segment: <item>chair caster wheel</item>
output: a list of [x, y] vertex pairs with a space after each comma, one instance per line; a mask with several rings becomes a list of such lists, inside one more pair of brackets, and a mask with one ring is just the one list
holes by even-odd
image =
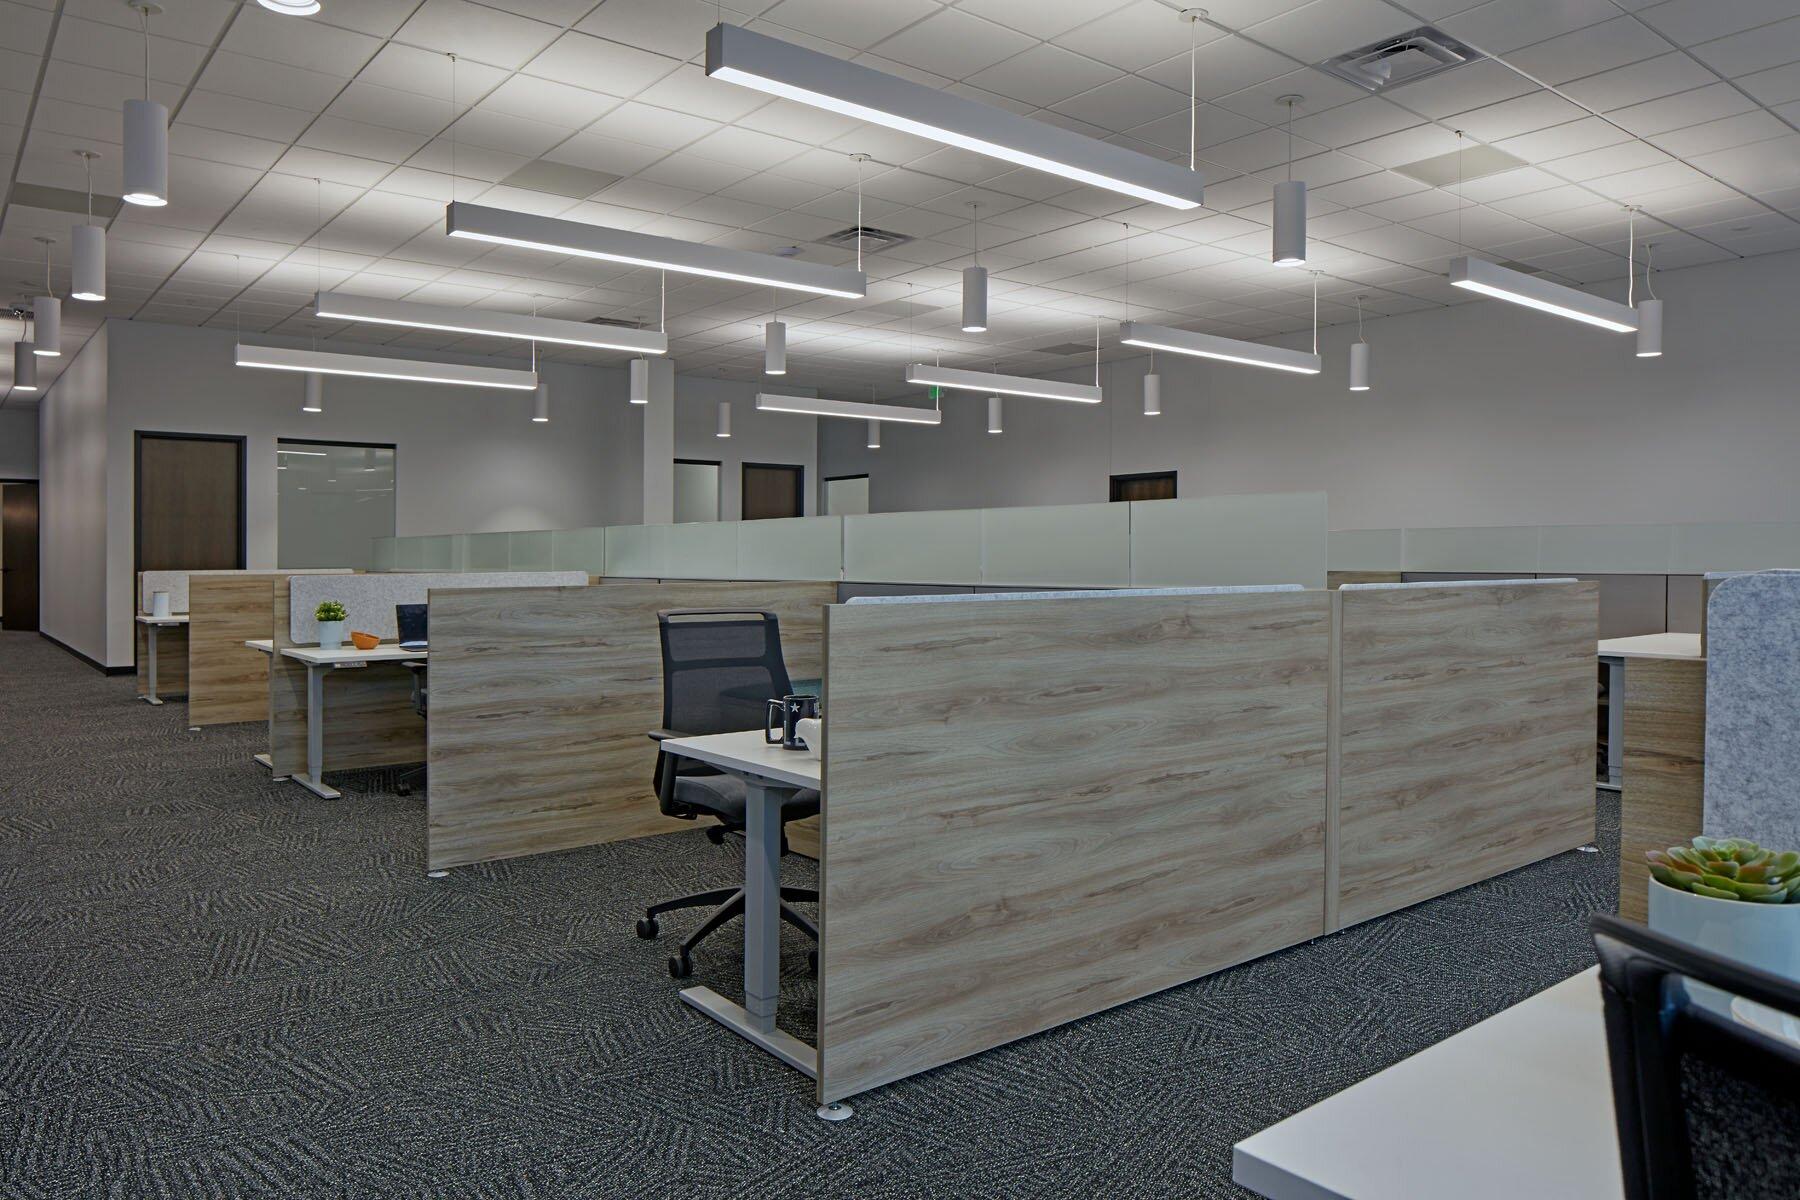
[[818, 973], [818, 953], [815, 949], [808, 952], [808, 961], [809, 971], [812, 976], [817, 977]]
[[659, 924], [653, 916], [637, 920], [636, 927], [636, 933], [639, 938], [647, 940], [657, 938], [659, 931]]
[[396, 784], [395, 789], [395, 793], [399, 796], [404, 797], [412, 795], [412, 789], [411, 785], [405, 784]]
[[673, 978], [680, 979], [689, 977], [692, 972], [692, 960], [684, 955], [670, 957], [668, 964], [669, 973]]
[[724, 827], [720, 825], [714, 825], [706, 828], [706, 835], [709, 841], [715, 845], [722, 845], [725, 839], [726, 831]]

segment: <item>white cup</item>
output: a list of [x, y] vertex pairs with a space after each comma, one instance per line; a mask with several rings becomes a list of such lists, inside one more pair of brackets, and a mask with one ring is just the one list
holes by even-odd
[[795, 722], [797, 735], [806, 747], [806, 752], [815, 759], [821, 758], [822, 748], [822, 721], [817, 718], [803, 718]]
[[153, 591], [151, 599], [151, 616], [158, 618], [166, 618], [170, 616], [170, 594], [166, 591]]

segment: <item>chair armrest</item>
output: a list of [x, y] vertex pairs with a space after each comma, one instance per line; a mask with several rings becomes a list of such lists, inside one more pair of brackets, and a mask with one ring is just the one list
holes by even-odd
[[656, 742], [687, 736], [677, 731], [665, 728], [648, 731], [647, 736]]

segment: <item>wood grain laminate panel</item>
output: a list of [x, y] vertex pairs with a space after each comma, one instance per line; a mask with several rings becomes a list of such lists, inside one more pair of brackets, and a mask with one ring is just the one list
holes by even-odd
[[1621, 831], [1619, 915], [1640, 922], [1647, 921], [1647, 876], [1644, 851], [1682, 844], [1703, 831], [1706, 660], [1658, 660], [1633, 658], [1625, 666], [1623, 785], [1621, 791]]
[[195, 576], [189, 582], [190, 621], [188, 628], [189, 725], [194, 726], [267, 720], [268, 712], [270, 656], [245, 646], [244, 641], [270, 637], [275, 589], [287, 587], [286, 576]]
[[1594, 836], [1593, 735], [1597, 699], [1594, 678], [1598, 584], [1577, 583], [1339, 591], [1338, 835], [1339, 920], [1349, 926], [1589, 842]]
[[656, 613], [671, 608], [743, 608], [775, 611], [780, 618], [784, 656], [791, 676], [819, 676], [821, 609], [836, 598], [834, 583], [610, 583], [604, 587], [465, 590], [432, 594], [428, 775], [430, 869], [553, 851], [696, 827], [660, 814], [651, 784], [656, 751], [646, 734], [662, 721], [662, 668]]
[[[412, 708], [410, 671], [396, 662], [331, 672], [326, 678], [324, 749], [325, 772], [375, 766], [418, 763], [425, 760], [425, 722]], [[272, 615], [275, 652], [269, 662], [269, 717], [272, 772], [278, 778], [307, 772], [307, 671], [304, 664], [280, 654], [282, 647], [295, 645], [289, 636], [289, 588], [286, 583], [275, 589]]]
[[[158, 635], [158, 692], [163, 697], [180, 696], [187, 693], [189, 684], [188, 651], [189, 632], [185, 626], [159, 626]], [[141, 623], [134, 622], [136, 633], [136, 691], [140, 696], [148, 693], [148, 628]]]
[[1399, 571], [1328, 571], [1327, 576], [1327, 588], [1334, 590], [1345, 584], [1380, 583], [1396, 583], [1404, 581], [1404, 574]]
[[825, 1102], [858, 1093], [1274, 951], [1323, 932], [1329, 596], [1320, 592], [835, 607], [828, 609], [819, 1097]]

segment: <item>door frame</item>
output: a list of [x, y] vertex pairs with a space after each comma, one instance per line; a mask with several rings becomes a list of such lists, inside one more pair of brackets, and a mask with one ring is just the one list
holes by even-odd
[[795, 484], [794, 491], [795, 516], [805, 517], [805, 464], [759, 462], [743, 461], [740, 465], [739, 481], [740, 487], [740, 519], [742, 519], [742, 499], [744, 492], [744, 472], [752, 468], [793, 471]]
[[[38, 489], [38, 518], [34, 532], [34, 555], [39, 581], [39, 595], [36, 602], [37, 608], [37, 619], [35, 630], [41, 634], [42, 605], [41, 607], [43, 561], [42, 554], [42, 527], [43, 481], [41, 476], [33, 479], [0, 477], [0, 487], [16, 485], [30, 484]], [[4, 575], [0, 574], [0, 588], [4, 588]], [[4, 570], [4, 563], [0, 560], [0, 572]]]
[[1120, 484], [1152, 479], [1168, 478], [1176, 486], [1177, 498], [1179, 495], [1178, 470], [1170, 470], [1117, 474], [1109, 475], [1109, 502], [1122, 502], [1118, 492]]
[[829, 484], [833, 482], [859, 479], [870, 479], [870, 474], [866, 472], [822, 477], [820, 482], [821, 486], [821, 493], [819, 497], [819, 511], [824, 515], [831, 515], [828, 511], [828, 504]]
[[234, 442], [238, 450], [237, 492], [239, 532], [235, 570], [247, 569], [248, 524], [247, 519], [247, 436], [233, 435], [136, 430], [134, 436], [132, 495], [133, 505], [133, 578], [141, 572], [141, 548], [142, 526], [141, 496], [143, 443], [147, 440], [178, 440]]
[[716, 511], [712, 522], [721, 522], [724, 501], [723, 484], [723, 460], [714, 460], [695, 458], [677, 457], [672, 460], [674, 465], [691, 465], [712, 466], [717, 468], [718, 475], [717, 484], [719, 491], [716, 501]]

